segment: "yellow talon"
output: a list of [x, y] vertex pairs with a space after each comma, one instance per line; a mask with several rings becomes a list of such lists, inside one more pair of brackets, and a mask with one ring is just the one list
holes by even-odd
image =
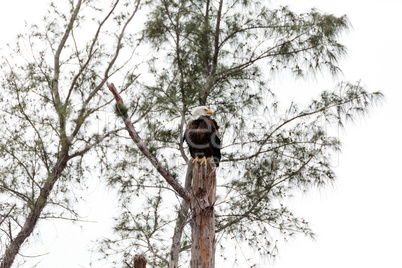
[[206, 164], [206, 157], [204, 156], [203, 158], [199, 159], [200, 163], [200, 165]]
[[193, 164], [197, 161], [198, 163], [199, 159], [197, 156], [194, 160], [194, 158], [191, 158], [191, 160]]

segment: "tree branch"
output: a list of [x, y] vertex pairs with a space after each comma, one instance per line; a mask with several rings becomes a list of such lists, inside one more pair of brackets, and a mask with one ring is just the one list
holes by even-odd
[[54, 56], [54, 71], [52, 83], [51, 87], [53, 100], [56, 111], [59, 117], [60, 122], [59, 123], [60, 127], [61, 143], [65, 146], [68, 141], [66, 134], [66, 118], [64, 106], [61, 101], [60, 96], [59, 87], [60, 65], [61, 67], [60, 60], [60, 56], [62, 51], [65, 47], [65, 45], [78, 15], [82, 2], [82, 0], [78, 0], [78, 2], [73, 12], [68, 25], [64, 34], [61, 40]]
[[[97, 41], [98, 41], [98, 37], [102, 28], [105, 23], [109, 18], [115, 9], [119, 2], [119, 0], [116, 1], [116, 2], [110, 11], [104, 19], [99, 25], [96, 33], [89, 50], [88, 57], [84, 65], [80, 66], [81, 67], [79, 71], [74, 77], [71, 83], [71, 84], [67, 97], [66, 96], [65, 107], [66, 107], [70, 98], [70, 96], [77, 81], [79, 77], [84, 71], [90, 62], [93, 57], [94, 53], [93, 54], [94, 47]], [[77, 58], [78, 56], [78, 50], [77, 52]]]
[[[170, 173], [166, 170], [155, 156], [151, 153], [146, 145], [138, 134], [133, 125], [130, 118], [126, 117], [124, 121], [126, 128], [130, 136], [137, 146], [140, 151], [144, 154], [159, 173], [165, 179], [168, 184], [170, 184], [180, 197], [184, 199], [185, 201], [190, 202], [191, 196], [188, 191], [173, 178]], [[116, 101], [122, 105], [125, 105], [117, 90], [113, 84], [107, 83], [108, 88], [112, 92], [115, 97]]]
[[71, 159], [75, 157], [84, 155], [87, 152], [94, 147], [99, 144], [106, 138], [126, 128], [120, 128], [108, 132], [102, 136], [96, 139], [96, 141], [92, 143], [88, 143], [83, 150], [79, 151], [76, 152], [69, 156], [69, 159]]
[[7, 214], [6, 214], [0, 222], [0, 227], [1, 225], [5, 220], [11, 213], [12, 211], [16, 206], [16, 204], [14, 204]]
[[[137, 12], [138, 11], [141, 0], [137, 0], [137, 2], [134, 10], [130, 17], [126, 21], [119, 35], [118, 35], [116, 47], [115, 52], [113, 57], [106, 68], [102, 79], [99, 83], [89, 94], [85, 101], [77, 118], [76, 122], [82, 122], [89, 114], [85, 114], [87, 106], [92, 99], [102, 87], [103, 87], [110, 75], [109, 73], [116, 61], [119, 56], [122, 45], [122, 41], [127, 27], [129, 23], [130, 23]], [[71, 141], [78, 133], [83, 123], [77, 123], [74, 129], [72, 134], [69, 136]]]
[[[172, 244], [170, 254], [169, 268], [177, 268], [178, 266], [179, 255], [182, 250], [181, 245], [182, 234], [185, 226], [187, 224], [187, 220], [189, 216], [188, 209], [189, 211], [190, 205], [188, 202], [184, 201], [178, 210], [177, 215], [174, 232], [172, 239]], [[192, 178], [193, 165], [191, 161], [186, 161], [188, 162], [186, 175], [185, 180], [185, 188], [188, 192], [191, 190]]]
[[222, 14], [223, 0], [220, 0], [219, 4], [219, 8], [218, 10], [215, 34], [214, 53], [213, 58], [211, 75], [214, 76], [216, 72], [218, 59], [219, 51], [220, 51], [219, 47], [219, 41], [220, 25]]

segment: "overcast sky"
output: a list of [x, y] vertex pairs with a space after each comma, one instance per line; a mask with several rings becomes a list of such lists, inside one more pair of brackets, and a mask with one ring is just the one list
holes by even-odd
[[[336, 157], [338, 180], [334, 187], [319, 191], [311, 192], [295, 200], [293, 207], [296, 213], [307, 218], [318, 236], [315, 242], [301, 236], [280, 247], [280, 256], [272, 266], [276, 268], [306, 267], [310, 268], [369, 267], [402, 267], [401, 247], [402, 235], [402, 177], [400, 172], [402, 165], [401, 113], [402, 95], [401, 85], [402, 69], [402, 38], [401, 5], [399, 0], [366, 1], [362, 0], [339, 0], [335, 1], [315, 0], [287, 0], [274, 2], [288, 5], [303, 12], [314, 6], [324, 12], [348, 15], [353, 26], [352, 30], [342, 38], [349, 50], [349, 56], [343, 60], [341, 66], [343, 73], [337, 80], [357, 81], [361, 79], [368, 89], [380, 90], [385, 94], [386, 100], [382, 106], [373, 109], [370, 116], [347, 126], [345, 131], [340, 131], [343, 147], [342, 153]], [[99, 202], [97, 206], [88, 205], [88, 219], [100, 222], [82, 230], [77, 226], [71, 228], [69, 223], [51, 223], [41, 233], [44, 237], [44, 247], [49, 253], [42, 261], [38, 267], [85, 267], [91, 256], [84, 251], [89, 248], [85, 241], [91, 240], [108, 225], [107, 219], [99, 216], [101, 210], [113, 210], [112, 205], [106, 202], [102, 203], [97, 194], [93, 196], [93, 201]], [[23, 31], [25, 20], [31, 21], [39, 19], [45, 8], [46, 0], [14, 0], [3, 2], [0, 11], [0, 44], [11, 41], [17, 33]], [[281, 94], [299, 100], [309, 99], [322, 89], [331, 89], [335, 82], [329, 74], [314, 81], [297, 81], [293, 83], [280, 80], [275, 82], [275, 87], [281, 87]], [[83, 242], [71, 247], [66, 247], [77, 242], [76, 237], [81, 237]]]

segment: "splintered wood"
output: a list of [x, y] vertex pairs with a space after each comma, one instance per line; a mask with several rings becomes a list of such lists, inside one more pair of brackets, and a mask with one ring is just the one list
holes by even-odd
[[112, 93], [113, 94], [116, 101], [121, 104], [124, 105], [124, 104], [123, 100], [115, 87], [113, 83], [110, 83], [106, 82], [107, 85], [109, 89]]

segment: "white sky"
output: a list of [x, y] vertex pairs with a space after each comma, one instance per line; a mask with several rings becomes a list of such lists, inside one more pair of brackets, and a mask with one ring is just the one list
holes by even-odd
[[[315, 242], [301, 236], [280, 247], [280, 256], [273, 265], [274, 268], [300, 268], [379, 267], [402, 267], [401, 251], [402, 231], [402, 177], [401, 173], [402, 157], [401, 121], [402, 93], [400, 78], [402, 74], [402, 67], [401, 3], [397, 0], [368, 1], [360, 0], [339, 0], [335, 1], [315, 0], [279, 0], [274, 2], [289, 5], [301, 11], [314, 7], [329, 13], [348, 14], [354, 29], [342, 39], [349, 49], [349, 57], [341, 62], [344, 74], [338, 80], [358, 81], [360, 78], [369, 89], [382, 91], [386, 97], [386, 102], [380, 107], [374, 109], [369, 117], [347, 126], [346, 131], [341, 131], [343, 151], [339, 156], [337, 172], [339, 178], [334, 188], [309, 193], [297, 199], [294, 203], [294, 209], [298, 215], [306, 217], [318, 235]], [[102, 232], [107, 232], [108, 218], [99, 216], [101, 211], [113, 211], [113, 205], [100, 199], [98, 195], [92, 194], [92, 203], [88, 204], [88, 219], [98, 221], [98, 224], [89, 224], [83, 229], [61, 221], [54, 222], [41, 229], [41, 233], [44, 237], [44, 247], [50, 253], [41, 260], [39, 267], [88, 267], [87, 262], [91, 257], [86, 252], [89, 240], [96, 238]], [[3, 2], [0, 11], [0, 45], [12, 40], [16, 34], [24, 30], [24, 20], [30, 21], [39, 19], [44, 12], [46, 0], [14, 0]], [[332, 89], [334, 82], [328, 75], [315, 81], [296, 81], [295, 83], [279, 80], [275, 85], [280, 86], [285, 97], [292, 97], [296, 100], [308, 99], [322, 89]]]

